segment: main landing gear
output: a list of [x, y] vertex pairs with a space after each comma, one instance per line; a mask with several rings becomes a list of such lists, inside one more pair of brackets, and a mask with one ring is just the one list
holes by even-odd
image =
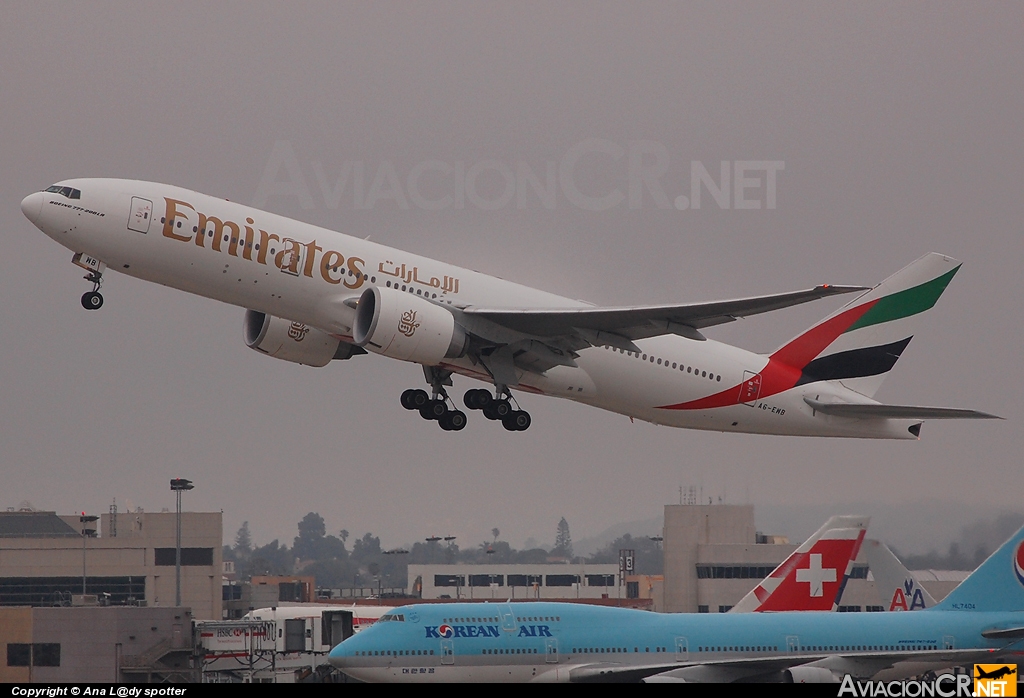
[[84, 294], [81, 299], [82, 306], [88, 310], [96, 310], [103, 306], [103, 297], [99, 292], [102, 282], [102, 276], [101, 272], [92, 271], [83, 278], [93, 284], [93, 290]]
[[531, 425], [532, 420], [528, 412], [518, 409], [518, 402], [513, 409], [514, 399], [506, 389], [502, 397], [498, 398], [493, 397], [488, 390], [482, 389], [468, 390], [464, 397], [464, 404], [471, 410], [481, 410], [486, 418], [493, 421], [500, 421], [505, 429], [509, 431], [525, 431]]
[[[443, 431], [459, 431], [466, 427], [467, 419], [466, 414], [457, 409], [444, 387], [452, 385], [452, 372], [438, 367], [423, 367], [424, 375], [431, 388], [431, 393], [421, 389], [408, 389], [401, 394], [401, 403], [404, 408], [411, 411], [418, 411], [423, 419], [437, 421]], [[507, 431], [526, 431], [532, 422], [530, 415], [525, 411], [521, 410], [506, 385], [496, 385], [496, 397], [484, 389], [473, 389], [465, 392], [464, 403], [469, 410], [481, 410], [485, 417], [493, 421], [500, 421]]]
[[456, 409], [448, 409], [448, 395], [442, 390], [431, 398], [426, 391], [419, 389], [410, 389], [403, 392], [401, 396], [401, 403], [408, 411], [417, 410], [423, 419], [437, 421], [442, 430], [449, 431], [459, 431], [466, 427], [467, 419], [466, 414]]

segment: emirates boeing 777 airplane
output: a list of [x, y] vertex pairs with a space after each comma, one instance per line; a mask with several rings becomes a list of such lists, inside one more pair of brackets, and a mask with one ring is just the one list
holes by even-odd
[[[695, 429], [768, 434], [902, 439], [918, 439], [923, 419], [994, 417], [974, 410], [880, 404], [871, 398], [906, 347], [923, 312], [932, 307], [961, 264], [942, 254], [927, 254], [873, 288], [825, 285], [802, 291], [714, 302], [624, 307], [594, 306], [175, 186], [120, 179], [71, 179], [25, 197], [21, 206], [26, 217], [49, 237], [71, 250], [93, 288], [82, 297], [84, 308], [96, 310], [104, 303], [99, 291], [107, 269], [245, 308], [244, 337], [247, 346], [275, 358], [316, 367], [370, 352], [421, 365], [431, 391], [408, 389], [400, 403], [449, 432], [463, 429], [468, 419], [446, 393], [456, 373], [494, 386], [466, 391], [463, 404], [512, 431], [527, 430], [532, 420], [513, 398], [512, 390], [566, 398], [656, 424]], [[702, 330], [737, 319], [844, 293], [859, 293], [850, 303], [772, 353], [766, 356], [706, 339]]]

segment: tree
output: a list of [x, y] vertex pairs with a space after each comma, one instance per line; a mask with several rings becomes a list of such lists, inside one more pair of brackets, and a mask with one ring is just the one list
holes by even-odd
[[660, 545], [646, 536], [634, 538], [630, 534], [626, 534], [606, 545], [587, 559], [588, 563], [619, 563], [619, 550], [626, 549], [634, 550], [634, 572], [638, 574], [662, 575], [663, 567], [663, 557]]
[[348, 530], [344, 529], [340, 529], [339, 536], [343, 544], [347, 541], [347, 539], [350, 535]]
[[238, 530], [235, 537], [234, 552], [238, 559], [246, 559], [252, 554], [252, 541], [248, 521], [244, 521], [242, 525]]
[[310, 511], [298, 524], [299, 535], [294, 539], [292, 551], [300, 560], [307, 561], [328, 562], [338, 560], [345, 560], [349, 557], [343, 541], [332, 535], [326, 535], [326, 528], [323, 517], [316, 513]]
[[252, 553], [249, 569], [251, 575], [281, 575], [293, 573], [294, 568], [294, 556], [287, 546], [280, 546], [276, 538], [269, 544], [255, 548]]
[[496, 527], [491, 530], [493, 538], [493, 542], [496, 542], [500, 534], [500, 530]]
[[573, 553], [571, 537], [568, 523], [563, 516], [558, 524], [554, 548], [552, 554], [560, 557], [571, 558]]

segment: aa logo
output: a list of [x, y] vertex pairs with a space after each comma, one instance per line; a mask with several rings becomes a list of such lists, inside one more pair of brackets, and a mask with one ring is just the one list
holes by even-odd
[[1017, 696], [1017, 664], [974, 664], [974, 696], [981, 697], [997, 696], [1002, 697]]
[[922, 609], [926, 607], [922, 592], [919, 588], [915, 588], [913, 580], [908, 579], [904, 581], [904, 588], [896, 587], [890, 604], [889, 611], [904, 611]]

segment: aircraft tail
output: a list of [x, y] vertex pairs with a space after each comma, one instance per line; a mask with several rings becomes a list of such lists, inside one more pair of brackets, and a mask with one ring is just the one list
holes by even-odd
[[737, 604], [729, 612], [773, 611], [834, 610], [864, 538], [869, 521], [869, 517], [853, 516], [834, 516], [829, 520]]
[[940, 610], [992, 611], [1024, 611], [1024, 527], [1022, 527], [967, 578], [938, 604], [934, 608]]
[[900, 611], [917, 610], [934, 607], [936, 603], [934, 599], [911, 572], [907, 569], [883, 542], [875, 540], [866, 540], [863, 547], [864, 555], [880, 595], [883, 607], [888, 611]]
[[801, 371], [797, 385], [820, 381], [839, 380], [847, 387], [869, 397], [873, 396], [910, 341], [922, 314], [933, 306], [961, 265], [958, 260], [936, 253], [929, 253], [899, 271], [783, 346], [771, 355], [772, 360]]

